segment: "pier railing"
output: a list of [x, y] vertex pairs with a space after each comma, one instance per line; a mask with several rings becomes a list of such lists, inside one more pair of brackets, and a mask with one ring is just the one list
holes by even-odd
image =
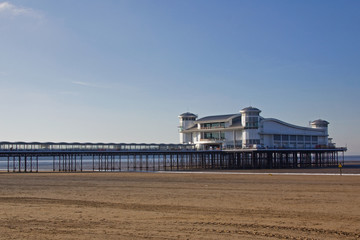
[[135, 151], [144, 150], [164, 151], [169, 150], [194, 150], [196, 145], [190, 144], [171, 144], [139, 143], [76, 143], [78, 142], [70, 143], [62, 142], [58, 143], [50, 142], [0, 142], [0, 151], [20, 151], [24, 150], [37, 151], [118, 151], [137, 150]]

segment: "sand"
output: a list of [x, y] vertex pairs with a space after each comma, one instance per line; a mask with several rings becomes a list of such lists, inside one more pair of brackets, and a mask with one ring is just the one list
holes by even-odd
[[264, 174], [266, 175], [159, 173], [30, 173], [26, 174], [12, 173], [0, 173], [1, 192], [0, 197], [0, 239], [356, 239], [360, 238], [360, 176], [308, 176]]

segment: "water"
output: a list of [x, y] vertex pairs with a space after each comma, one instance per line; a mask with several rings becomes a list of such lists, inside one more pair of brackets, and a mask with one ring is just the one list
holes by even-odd
[[[53, 171], [54, 165], [53, 158], [51, 157], [39, 157], [38, 166], [39, 171]], [[82, 169], [85, 171], [92, 171], [93, 169], [93, 161], [92, 157], [83, 157], [82, 162]], [[8, 166], [8, 162], [7, 158], [0, 158], [0, 171], [7, 171]], [[18, 159], [12, 160], [14, 159], [10, 157], [9, 166], [10, 171], [13, 171], [14, 165], [16, 172], [18, 169]], [[33, 171], [36, 171], [36, 158], [33, 158], [31, 163], [31, 159], [27, 159], [27, 169], [30, 169], [32, 164], [32, 167]], [[76, 167], [77, 171], [79, 171], [81, 167], [80, 157], [76, 159]], [[59, 169], [59, 160], [57, 157], [55, 160], [55, 170], [58, 171]], [[98, 167], [98, 159], [96, 159], [95, 162], [95, 167], [99, 168]], [[22, 157], [22, 167], [20, 168], [24, 169], [24, 160]], [[61, 159], [60, 164], [60, 168], [63, 168], [63, 163]], [[75, 160], [73, 160], [73, 169], [75, 166]], [[125, 164], [125, 160], [122, 160], [121, 164]], [[118, 163], [118, 158], [116, 162]], [[69, 163], [69, 160], [66, 161]]]
[[[105, 168], [109, 172], [111, 168], [115, 171], [147, 171], [164, 170], [163, 161], [165, 160], [160, 156], [155, 155], [148, 158], [147, 169], [146, 166], [146, 162], [145, 158], [141, 159], [139, 157], [133, 158], [128, 159], [127, 156], [122, 156], [120, 160], [118, 156], [116, 156], [112, 163], [109, 157], [106, 161], [104, 158], [100, 160], [98, 156], [93, 160], [93, 156], [83, 156], [82, 161], [79, 156], [76, 159], [76, 164], [74, 157], [71, 161], [67, 159], [65, 164], [62, 159], [56, 158], [54, 163], [53, 157], [38, 157], [38, 171], [53, 171], [54, 167], [56, 172], [60, 169], [70, 169], [78, 171], [81, 169], [84, 171], [104, 171]], [[11, 173], [14, 169], [14, 165], [17, 173], [19, 166], [19, 162], [18, 158], [13, 159], [12, 156], [9, 162], [7, 157], [0, 157], [0, 171], [7, 171], [9, 163], [9, 168]], [[36, 171], [37, 160], [34, 156], [33, 159], [27, 158], [27, 171]], [[25, 169], [23, 156], [21, 162], [21, 167], [22, 171]], [[168, 167], [170, 164], [169, 159], [165, 159]]]
[[[345, 155], [344, 158], [345, 162], [348, 161], [360, 161], [360, 155]], [[339, 155], [339, 160], [343, 159], [341, 158], [343, 157]]]

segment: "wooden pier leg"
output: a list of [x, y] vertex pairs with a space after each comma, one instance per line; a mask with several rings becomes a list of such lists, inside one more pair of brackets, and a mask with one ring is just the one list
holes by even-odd
[[109, 157], [108, 155], [109, 162], [109, 166], [110, 164], [109, 169], [111, 171], [113, 171], [113, 156], [111, 155]]
[[252, 153], [248, 153], [250, 154], [251, 162], [251, 166], [253, 169], [256, 168], [256, 163], [254, 158], [254, 154]]
[[24, 172], [26, 173], [28, 169], [27, 168], [27, 155], [25, 155], [24, 158]]
[[194, 168], [196, 168], [197, 169], [199, 165], [199, 154], [198, 153], [194, 153], [195, 159]]
[[102, 169], [101, 170], [101, 165], [102, 159], [101, 158], [101, 154], [99, 154], [98, 158], [99, 156], [98, 161], [98, 167], [100, 173]]
[[217, 169], [223, 169], [223, 164], [225, 155], [222, 153], [218, 153], [218, 158]]
[[114, 163], [114, 155], [110, 155], [110, 167], [111, 171], [114, 171], [115, 170]]
[[277, 167], [279, 168], [283, 168], [283, 160], [284, 154], [282, 153], [280, 153], [280, 157], [279, 162]]
[[116, 155], [112, 155], [113, 159], [113, 171], [117, 171], [117, 167], [115, 166], [117, 166], [116, 161]]
[[167, 170], [167, 166], [166, 161], [167, 161], [166, 156], [166, 154], [163, 154], [163, 165], [165, 172]]
[[130, 163], [129, 157], [130, 159], [129, 154], [127, 154], [127, 171], [129, 171], [129, 161]]
[[156, 163], [155, 162], [155, 157], [153, 153], [152, 156], [152, 163], [153, 171], [155, 171], [155, 167]]
[[158, 163], [158, 171], [160, 171], [160, 156], [162, 155], [157, 155]]
[[188, 153], [188, 164], [189, 170], [192, 170], [193, 168], [193, 154], [192, 153]]
[[65, 164], [65, 155], [62, 155], [62, 171], [66, 172], [64, 171], [66, 171]]
[[140, 163], [139, 162], [140, 167], [140, 171], [142, 171], [142, 164], [143, 166], [142, 161], [142, 155], [141, 153], [139, 157]]
[[180, 157], [180, 165], [182, 170], [185, 170], [184, 159], [184, 154], [182, 153]]
[[[289, 164], [289, 153], [286, 153], [286, 157], [285, 160], [286, 158], [285, 164], [285, 168], [286, 166], [286, 169]], [[284, 167], [284, 166], [283, 165], [283, 167]]]
[[170, 154], [170, 171], [174, 170], [173, 169], [173, 156], [174, 155]]
[[119, 171], [121, 171], [122, 155], [119, 155]]
[[270, 152], [268, 152], [266, 153], [267, 157], [267, 168], [271, 169], [272, 167], [272, 153]]
[[176, 169], [179, 170], [179, 155], [177, 152], [176, 157]]
[[71, 162], [71, 155], [67, 154], [66, 155], [66, 160], [65, 158], [66, 164], [65, 162], [67, 172], [70, 172], [71, 170], [71, 164], [70, 166]]
[[67, 157], [67, 159], [68, 167], [67, 167], [69, 172], [72, 172], [73, 168], [73, 155], [72, 154], [68, 154]]
[[104, 155], [104, 164], [105, 172], [109, 170], [109, 156], [105, 154]]
[[101, 171], [106, 171], [106, 156], [102, 154], [100, 156], [100, 163], [101, 169], [100, 167]]
[[18, 172], [21, 172], [21, 156], [18, 156], [18, 166], [19, 164]]
[[31, 154], [30, 159], [30, 172], [33, 172], [33, 157]]
[[201, 153], [200, 158], [200, 167], [201, 169], [205, 168], [205, 153]]

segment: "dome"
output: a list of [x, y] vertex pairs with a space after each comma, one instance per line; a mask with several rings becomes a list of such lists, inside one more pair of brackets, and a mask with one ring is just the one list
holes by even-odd
[[239, 112], [243, 113], [250, 112], [256, 112], [260, 113], [262, 111], [257, 108], [251, 106], [249, 107], [244, 108]]
[[313, 125], [328, 125], [329, 123], [330, 122], [320, 119], [316, 120], [315, 120], [310, 123]]
[[179, 118], [197, 118], [197, 115], [194, 114], [189, 112], [185, 112], [187, 113], [184, 113], [180, 115], [179, 114]]

